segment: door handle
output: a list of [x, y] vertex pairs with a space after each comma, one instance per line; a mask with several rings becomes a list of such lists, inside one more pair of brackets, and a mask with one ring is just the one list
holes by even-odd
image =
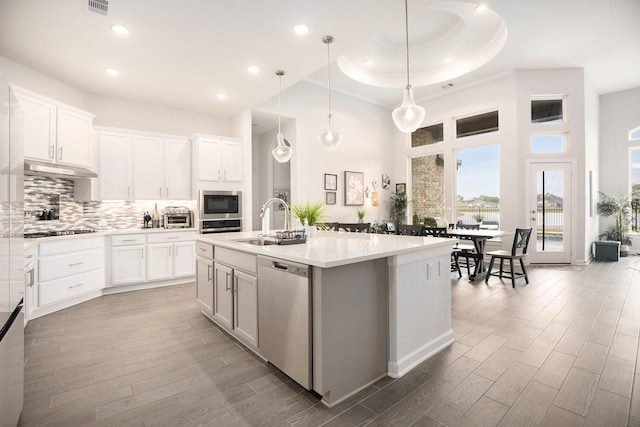
[[226, 286], [226, 291], [229, 291], [230, 290], [229, 283], [229, 278], [230, 276], [227, 272], [226, 274], [225, 284]]
[[55, 148], [52, 144], [50, 147], [49, 145], [49, 156], [52, 160], [54, 158], [55, 152]]
[[59, 147], [59, 159], [62, 160], [63, 156], [63, 147]]
[[212, 279], [212, 267], [211, 265], [207, 265], [207, 281], [211, 281]]

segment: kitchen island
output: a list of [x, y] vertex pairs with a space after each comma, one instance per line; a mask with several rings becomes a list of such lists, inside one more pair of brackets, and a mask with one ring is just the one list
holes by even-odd
[[[218, 261], [218, 254], [225, 257], [230, 253], [245, 256], [241, 268], [257, 276], [257, 287], [261, 286], [261, 275], [252, 265], [265, 257], [311, 267], [310, 281], [311, 383], [303, 385], [321, 395], [323, 403], [332, 406], [387, 375], [396, 378], [408, 372], [418, 364], [452, 343], [450, 285], [450, 256], [455, 240], [442, 238], [382, 235], [362, 233], [320, 232], [303, 244], [285, 245], [257, 245], [258, 232], [197, 235], [197, 250], [207, 251], [210, 246], [215, 265]], [[244, 338], [251, 329], [244, 324], [242, 333], [234, 335], [260, 355], [262, 332], [257, 324], [251, 341]], [[234, 328], [234, 322], [220, 322], [225, 318], [202, 311], [227, 330]], [[260, 311], [260, 300], [254, 306]], [[217, 273], [209, 276], [217, 279]]]

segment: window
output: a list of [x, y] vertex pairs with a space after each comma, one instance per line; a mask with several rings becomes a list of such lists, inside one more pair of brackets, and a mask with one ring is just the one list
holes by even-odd
[[535, 134], [531, 136], [531, 140], [530, 149], [531, 153], [561, 153], [565, 151], [565, 139], [564, 135]]
[[498, 228], [500, 220], [499, 204], [500, 180], [499, 146], [495, 144], [476, 148], [460, 150], [456, 151], [457, 163], [457, 220], [458, 224], [473, 225], [479, 223], [482, 228]]
[[411, 147], [418, 147], [428, 145], [435, 144], [443, 142], [443, 123], [437, 124], [418, 129], [411, 134]]
[[633, 231], [638, 232], [640, 231], [640, 147], [635, 147], [630, 149], [630, 174], [631, 180], [632, 202], [632, 225]]
[[441, 154], [427, 156], [415, 157], [411, 159], [411, 177], [413, 222], [416, 223], [425, 223], [425, 218], [432, 217], [443, 217], [444, 201], [444, 160]]
[[494, 112], [485, 113], [469, 117], [458, 119], [456, 121], [456, 137], [458, 138], [475, 135], [497, 131], [499, 130], [498, 123], [498, 111], [492, 111]]
[[634, 129], [629, 132], [629, 139], [632, 140], [640, 140], [640, 127]]
[[563, 99], [535, 99], [531, 101], [531, 123], [564, 123], [563, 110]]

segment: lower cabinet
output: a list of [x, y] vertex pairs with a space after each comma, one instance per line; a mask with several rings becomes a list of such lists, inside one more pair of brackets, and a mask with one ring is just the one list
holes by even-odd
[[161, 232], [150, 234], [136, 234], [111, 236], [111, 286], [127, 285], [152, 281], [169, 280], [195, 275], [195, 233], [191, 231], [183, 232]]
[[255, 255], [217, 247], [214, 249], [215, 259], [213, 265], [213, 320], [245, 344], [255, 350], [259, 349], [258, 332], [258, 301], [257, 259]]
[[213, 285], [214, 282], [213, 277], [213, 261], [208, 259], [197, 256], [196, 259], [196, 297], [203, 312], [212, 318], [213, 314], [214, 288]]
[[98, 290], [104, 287], [104, 237], [93, 237], [91, 238], [46, 242], [40, 243], [38, 249], [37, 270], [38, 274], [37, 287], [37, 306], [45, 306], [92, 291]]

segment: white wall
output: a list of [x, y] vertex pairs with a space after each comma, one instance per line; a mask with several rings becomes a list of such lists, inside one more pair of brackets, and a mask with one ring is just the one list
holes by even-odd
[[[601, 171], [599, 163], [600, 147], [600, 100], [598, 95], [590, 80], [585, 75], [585, 145], [586, 149], [585, 156], [585, 184], [586, 196], [584, 201], [585, 211], [585, 224], [584, 235], [585, 235], [583, 260], [588, 260], [592, 257], [589, 243], [598, 240], [599, 228], [598, 216], [596, 210], [596, 205], [598, 197], [599, 180]], [[591, 183], [589, 182], [590, 176], [591, 171]]]
[[162, 133], [190, 136], [196, 133], [210, 134], [222, 136], [233, 136], [231, 128], [231, 119], [219, 117], [161, 106], [148, 104], [116, 98], [92, 94], [87, 94], [84, 109], [96, 115], [94, 119], [96, 125]]
[[[336, 151], [326, 151], [317, 140], [317, 135], [324, 129], [328, 110], [326, 89], [304, 82], [299, 82], [282, 92], [282, 114], [295, 119], [295, 138], [284, 134], [292, 144], [294, 150], [291, 162], [291, 201], [295, 203], [305, 201], [325, 201], [324, 173], [338, 174], [337, 204], [326, 206], [331, 221], [357, 222], [356, 206], [344, 206], [344, 171], [364, 172], [365, 182], [371, 191], [371, 181], [376, 180], [379, 186], [382, 173], [392, 174], [392, 154], [397, 148], [394, 144], [394, 127], [389, 110], [369, 104], [339, 93], [332, 93], [332, 110], [334, 127], [344, 135], [341, 146]], [[379, 188], [381, 203], [378, 209], [365, 205], [366, 212], [365, 221], [372, 222], [377, 219], [387, 219], [389, 215], [389, 198], [390, 192]], [[277, 96], [255, 109], [277, 114]]]

